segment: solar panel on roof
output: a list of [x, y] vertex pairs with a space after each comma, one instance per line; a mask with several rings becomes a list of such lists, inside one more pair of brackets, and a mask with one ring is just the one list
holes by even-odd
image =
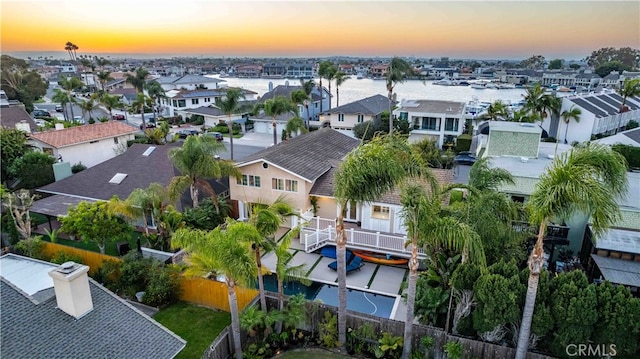
[[584, 99], [590, 102], [599, 108], [607, 112], [608, 115], [613, 115], [618, 113], [619, 109], [615, 107], [613, 107], [608, 104], [600, 99], [601, 96], [592, 96]]
[[602, 117], [607, 116], [607, 113], [601, 110], [594, 106], [590, 103], [581, 98], [574, 98], [576, 99], [571, 99], [571, 101], [578, 105], [582, 107], [586, 110], [593, 113], [598, 117]]

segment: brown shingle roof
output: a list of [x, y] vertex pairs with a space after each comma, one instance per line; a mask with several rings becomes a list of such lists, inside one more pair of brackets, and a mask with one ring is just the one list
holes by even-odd
[[138, 131], [137, 128], [126, 124], [114, 121], [91, 124], [84, 126], [80, 126], [32, 134], [31, 138], [49, 145], [55, 148], [59, 148], [106, 138], [110, 138], [134, 133]]
[[23, 107], [4, 107], [0, 109], [0, 122], [2, 127], [7, 128], [15, 129], [15, 125], [22, 121], [26, 121], [30, 126], [32, 130], [36, 130], [36, 123], [26, 111]]

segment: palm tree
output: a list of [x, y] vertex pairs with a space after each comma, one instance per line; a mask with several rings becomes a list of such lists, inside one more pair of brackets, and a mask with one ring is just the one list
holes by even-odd
[[414, 74], [414, 69], [409, 63], [402, 59], [395, 56], [391, 61], [388, 67], [385, 75], [386, 83], [386, 87], [388, 92], [389, 108], [389, 133], [393, 132], [393, 116], [392, 112], [393, 96], [394, 87], [399, 83], [403, 83], [409, 76]]
[[501, 100], [498, 100], [489, 105], [487, 109], [487, 116], [490, 120], [495, 121], [506, 118], [508, 117], [508, 113], [507, 109], [505, 105]]
[[94, 67], [92, 61], [86, 58], [80, 58], [80, 63], [82, 64], [83, 68], [83, 72], [85, 79], [85, 84], [87, 87], [87, 89], [89, 89], [89, 85], [87, 73], [86, 68], [89, 67]]
[[66, 92], [71, 115], [72, 119], [74, 116], [73, 107], [74, 99], [72, 99], [71, 92], [78, 88], [82, 87], [82, 82], [76, 77], [64, 77], [60, 80], [59, 84]]
[[117, 96], [112, 95], [105, 93], [100, 97], [100, 102], [106, 107], [109, 112], [110, 118], [113, 118], [112, 109], [117, 108], [121, 105], [120, 98]]
[[594, 237], [599, 237], [620, 218], [619, 207], [615, 200], [626, 195], [627, 187], [626, 161], [620, 154], [603, 145], [591, 143], [587, 145], [576, 147], [556, 158], [549, 169], [541, 177], [528, 203], [531, 215], [530, 222], [539, 224], [537, 239], [528, 261], [529, 275], [525, 303], [516, 352], [516, 359], [525, 359], [527, 352], [539, 278], [544, 262], [543, 242], [547, 226], [547, 222], [557, 217], [566, 218], [578, 211], [590, 215]]
[[329, 61], [324, 61], [319, 64], [318, 73], [319, 78], [318, 89], [320, 96], [320, 106], [319, 113], [322, 113], [323, 111], [324, 89], [323, 91], [322, 79], [327, 77], [328, 76], [331, 69], [332, 63]]
[[308, 132], [304, 124], [304, 119], [303, 121], [301, 117], [295, 116], [288, 121], [286, 125], [285, 130], [287, 134], [287, 138], [291, 138], [292, 133], [293, 134], [298, 134], [299, 132], [306, 133]]
[[151, 80], [145, 84], [145, 88], [149, 97], [152, 99], [153, 105], [152, 111], [153, 109], [154, 118], [158, 118], [159, 114], [156, 111], [159, 105], [159, 99], [165, 97], [165, 92], [160, 83], [155, 80]]
[[312, 98], [311, 95], [316, 86], [314, 80], [312, 79], [306, 81], [302, 78], [300, 78], [300, 82], [303, 90], [308, 98], [304, 101], [304, 105], [306, 109], [307, 121], [306, 119], [305, 125], [308, 129], [309, 126], [309, 122], [311, 121], [311, 115], [309, 109], [309, 102]]
[[68, 120], [66, 108], [65, 109], [66, 105], [70, 102], [67, 92], [60, 89], [54, 89], [54, 94], [52, 98], [52, 101], [58, 103], [63, 107], [63, 116], [66, 122], [67, 119]]
[[343, 346], [346, 342], [346, 236], [344, 226], [347, 204], [351, 202], [372, 202], [391, 190], [404, 178], [420, 174], [421, 161], [410, 148], [406, 140], [394, 135], [390, 135], [382, 137], [375, 137], [369, 142], [355, 149], [347, 155], [344, 161], [342, 161], [334, 177], [335, 189], [335, 197], [340, 210], [336, 223], [336, 239], [339, 304], [338, 317], [338, 325], [339, 333], [338, 340]]
[[[205, 136], [189, 136], [180, 148], [174, 148], [169, 151], [169, 156], [173, 164], [181, 173], [182, 175], [174, 177], [169, 185], [169, 190], [172, 200], [177, 200], [182, 193], [188, 188], [190, 189], [190, 195], [193, 202], [193, 208], [197, 208], [199, 204], [199, 188], [203, 188], [204, 191], [213, 197], [217, 196], [211, 185], [206, 181], [209, 179], [219, 179], [223, 177], [232, 176], [239, 177], [240, 173], [233, 162], [214, 158], [217, 154], [226, 149], [223, 144], [216, 141], [213, 137]], [[217, 201], [213, 200], [217, 210], [218, 210]]]
[[338, 71], [335, 75], [334, 77], [336, 84], [336, 107], [340, 106], [339, 105], [339, 87], [350, 78], [350, 77], [346, 75], [346, 73], [342, 71]]
[[136, 99], [131, 103], [131, 107], [134, 109], [140, 111], [142, 123], [141, 127], [144, 131], [146, 128], [146, 124], [144, 114], [145, 107], [152, 106], [153, 104], [151, 98], [146, 95], [142, 92], [138, 92]]
[[144, 86], [146, 82], [146, 77], [150, 74], [147, 70], [141, 67], [138, 67], [133, 74], [127, 73], [125, 76], [126, 82], [130, 84], [135, 88], [136, 88], [137, 92], [142, 93], [144, 89]]
[[[620, 108], [619, 113], [623, 113], [629, 110], [626, 105], [626, 101], [629, 97], [633, 97], [640, 96], [640, 79], [638, 78], [631, 79], [627, 78], [624, 82], [620, 90], [620, 95], [622, 96], [622, 100]], [[616, 128], [616, 134], [621, 126], [621, 116], [619, 116], [618, 125]]]
[[88, 112], [90, 120], [92, 117], [92, 111], [96, 108], [96, 104], [93, 99], [90, 99], [86, 100], [82, 100], [79, 104], [83, 114], [83, 119]]
[[261, 204], [254, 204], [252, 212], [249, 219], [249, 223], [253, 224], [257, 229], [261, 236], [257, 241], [252, 243], [252, 248], [255, 253], [255, 258], [258, 270], [258, 281], [259, 287], [261, 308], [266, 311], [267, 310], [262, 270], [261, 255], [261, 250], [271, 251], [276, 245], [274, 240], [274, 236], [287, 217], [293, 214], [294, 210], [290, 203], [286, 201], [285, 197], [279, 196], [271, 205]]
[[99, 71], [97, 75], [99, 83], [100, 81], [102, 91], [104, 92], [105, 90], [105, 84], [113, 79], [111, 76], [111, 72], [107, 71]]
[[68, 53], [70, 57], [70, 60], [73, 61], [77, 60], [76, 52], [79, 48], [78, 46], [71, 42], [66, 42], [65, 47], [65, 49]]
[[[338, 72], [338, 68], [334, 65], [336, 64], [331, 63], [327, 70], [325, 77], [327, 79], [328, 83], [328, 89], [329, 95], [331, 98], [331, 84], [335, 77]], [[329, 110], [331, 107], [331, 99], [329, 102]]]
[[458, 251], [462, 253], [463, 263], [469, 257], [483, 268], [486, 264], [483, 248], [478, 236], [470, 226], [453, 217], [440, 215], [442, 203], [442, 198], [436, 190], [429, 195], [422, 183], [414, 182], [403, 186], [401, 193], [401, 200], [404, 220], [411, 243], [411, 256], [408, 264], [409, 268], [407, 299], [407, 317], [405, 321], [403, 354], [403, 358], [409, 358], [412, 349], [413, 333], [414, 309], [419, 266], [418, 253], [418, 246], [424, 246], [429, 257], [433, 258], [438, 250], [442, 248]]
[[[278, 284], [279, 309], [281, 312], [284, 308], [284, 283], [289, 281], [296, 280], [303, 284], [309, 286], [311, 282], [306, 275], [306, 265], [302, 264], [295, 266], [287, 266], [287, 264], [293, 256], [289, 249], [293, 238], [298, 236], [299, 232], [299, 227], [296, 227], [285, 234], [275, 247], [276, 263], [275, 273], [276, 273]], [[280, 332], [280, 322], [278, 325], [278, 332]]]
[[[306, 93], [304, 89], [297, 89], [299, 90], [295, 90], [290, 93], [290, 98], [291, 102], [299, 106], [304, 105], [305, 102], [309, 100], [310, 97]], [[298, 115], [300, 112], [302, 111], [298, 111]]]
[[[561, 117], [566, 125], [565, 129], [565, 133], [564, 140], [565, 144], [568, 143], [567, 140], [568, 127], [570, 122], [573, 119], [578, 124], [580, 120], [580, 116], [582, 113], [580, 109], [573, 106], [568, 110], [566, 110], [561, 113]], [[560, 140], [556, 141], [556, 147], [555, 154], [557, 154], [557, 145], [559, 141]]]
[[238, 113], [240, 105], [239, 106], [240, 100], [245, 98], [245, 95], [243, 89], [232, 88], [227, 90], [224, 99], [216, 99], [216, 106], [227, 115], [228, 118], [227, 123], [229, 131], [230, 149], [230, 158], [233, 162], [234, 157], [233, 146], [233, 122], [231, 116]]
[[232, 323], [231, 324], [235, 355], [236, 359], [243, 359], [240, 331], [240, 324], [236, 290], [237, 286], [249, 287], [255, 279], [257, 272], [256, 264], [249, 244], [252, 240], [261, 236], [253, 225], [228, 219], [223, 230], [220, 226], [211, 231], [191, 230], [183, 228], [176, 231], [172, 237], [172, 248], [182, 248], [189, 253], [187, 275], [215, 278], [215, 275], [223, 275], [227, 287]]
[[261, 106], [264, 110], [265, 114], [272, 118], [273, 133], [274, 145], [278, 144], [277, 143], [277, 126], [276, 117], [296, 110], [295, 106], [291, 102], [290, 100], [282, 96], [278, 96], [273, 98], [269, 99]]

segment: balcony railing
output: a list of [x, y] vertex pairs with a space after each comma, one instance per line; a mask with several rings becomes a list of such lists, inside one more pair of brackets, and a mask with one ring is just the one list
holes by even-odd
[[[546, 231], [545, 238], [552, 239], [567, 239], [570, 228], [566, 226], [558, 225], [548, 225]], [[536, 235], [538, 230], [538, 226], [532, 226], [527, 222], [513, 222], [513, 227], [516, 231], [521, 232], [526, 232], [531, 233], [533, 237]]]
[[[400, 236], [378, 232], [362, 230], [358, 230], [354, 228], [345, 229], [345, 233], [347, 238], [347, 247], [351, 249], [374, 251], [407, 257], [411, 254], [412, 245], [404, 246], [407, 241], [407, 236]], [[328, 244], [335, 244], [336, 233], [335, 226], [335, 221], [314, 217], [302, 230], [300, 239], [307, 253], [312, 252]], [[419, 258], [426, 258], [423, 248], [418, 248]]]

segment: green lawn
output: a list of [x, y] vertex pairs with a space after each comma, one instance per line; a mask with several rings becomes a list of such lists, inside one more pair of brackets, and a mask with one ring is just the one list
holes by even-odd
[[338, 359], [347, 358], [351, 356], [334, 353], [327, 350], [314, 348], [310, 348], [308, 349], [299, 349], [285, 352], [279, 355], [275, 356], [275, 358], [282, 359], [295, 359], [299, 358], [312, 359]]
[[231, 321], [229, 313], [213, 310], [207, 308], [180, 302], [164, 309], [155, 314], [153, 318], [182, 338], [187, 341], [187, 345], [176, 357], [176, 359], [200, 359], [207, 348], [224, 328], [229, 325]]

